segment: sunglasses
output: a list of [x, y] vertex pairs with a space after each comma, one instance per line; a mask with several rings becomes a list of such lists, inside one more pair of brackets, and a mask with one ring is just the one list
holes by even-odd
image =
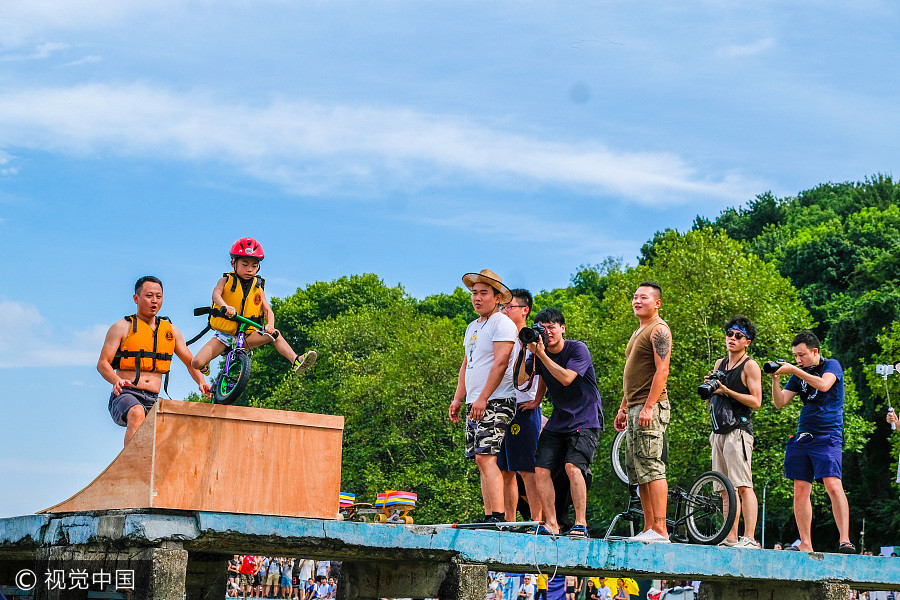
[[726, 337], [728, 338], [732, 338], [732, 337], [738, 340], [744, 339], [748, 336], [746, 336], [738, 331], [730, 330], [726, 332]]

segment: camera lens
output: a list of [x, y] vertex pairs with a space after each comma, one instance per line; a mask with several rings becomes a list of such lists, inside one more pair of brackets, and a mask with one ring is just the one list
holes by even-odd
[[767, 361], [763, 366], [763, 371], [768, 374], [774, 373], [782, 366], [780, 362], [774, 361]]

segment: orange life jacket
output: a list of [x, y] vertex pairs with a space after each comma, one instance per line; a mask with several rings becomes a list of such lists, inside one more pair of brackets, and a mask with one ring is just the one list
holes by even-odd
[[[235, 308], [237, 314], [249, 319], [262, 323], [264, 279], [258, 276], [254, 276], [251, 284], [244, 292], [244, 287], [235, 273], [222, 273], [226, 280], [222, 294], [222, 297], [226, 304]], [[211, 328], [226, 334], [233, 335], [238, 332], [238, 322], [227, 318], [211, 316], [208, 321]], [[212, 308], [220, 308], [217, 304], [212, 303]]]
[[123, 318], [131, 324], [129, 332], [117, 351], [111, 364], [113, 369], [136, 372], [135, 383], [139, 380], [140, 372], [168, 373], [175, 348], [175, 336], [171, 321], [166, 317], [157, 317], [157, 325], [156, 330], [135, 315], [130, 315]]

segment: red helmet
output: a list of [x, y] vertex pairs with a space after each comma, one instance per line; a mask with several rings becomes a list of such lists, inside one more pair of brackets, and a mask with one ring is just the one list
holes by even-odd
[[254, 239], [249, 237], [245, 237], [238, 240], [231, 246], [230, 255], [233, 260], [242, 257], [247, 257], [256, 258], [260, 260], [264, 259], [264, 252], [262, 246]]

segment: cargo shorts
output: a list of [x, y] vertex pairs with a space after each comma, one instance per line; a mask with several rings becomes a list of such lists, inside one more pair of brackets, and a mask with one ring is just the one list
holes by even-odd
[[628, 407], [626, 431], [626, 469], [630, 483], [641, 485], [666, 477], [665, 448], [665, 432], [670, 419], [670, 408], [669, 399], [657, 401], [654, 406], [650, 425], [644, 429], [638, 425], [638, 417], [644, 405], [638, 404]]
[[[465, 458], [473, 458], [477, 455], [498, 455], [509, 424], [513, 419], [516, 413], [516, 398], [497, 398], [488, 400], [484, 414], [481, 420], [476, 422], [468, 418], [466, 422], [465, 453]], [[471, 403], [467, 407], [467, 414], [471, 409]]]

